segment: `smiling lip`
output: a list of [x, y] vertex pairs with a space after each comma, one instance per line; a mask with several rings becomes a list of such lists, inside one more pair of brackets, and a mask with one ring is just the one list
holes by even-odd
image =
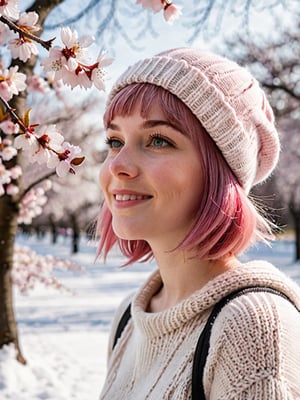
[[120, 206], [129, 206], [139, 204], [144, 201], [152, 198], [152, 196], [141, 193], [128, 191], [115, 191], [112, 193], [115, 200], [115, 204], [119, 205]]

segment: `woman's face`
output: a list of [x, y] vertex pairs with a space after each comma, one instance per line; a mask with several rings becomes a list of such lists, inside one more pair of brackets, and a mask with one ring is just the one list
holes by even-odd
[[114, 232], [119, 238], [129, 240], [146, 240], [150, 246], [162, 246], [166, 249], [173, 249], [182, 241], [193, 225], [202, 194], [203, 175], [199, 155], [190, 139], [170, 125], [157, 105], [153, 104], [145, 119], [141, 117], [140, 111], [137, 107], [130, 116], [115, 116], [108, 126], [107, 133], [107, 142], [109, 146], [108, 156], [102, 166], [100, 174], [100, 183], [104, 193], [107, 204], [112, 214], [112, 224]]

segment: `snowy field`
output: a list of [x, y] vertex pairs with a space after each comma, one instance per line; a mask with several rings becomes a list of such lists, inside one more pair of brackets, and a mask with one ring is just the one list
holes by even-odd
[[[137, 288], [155, 268], [153, 264], [137, 264], [123, 269], [119, 268], [123, 260], [116, 254], [109, 259], [105, 266], [99, 261], [94, 264], [95, 248], [85, 243], [81, 243], [81, 252], [71, 258], [84, 268], [84, 272], [57, 272], [56, 276], [70, 291], [60, 291], [39, 286], [27, 295], [22, 295], [15, 290], [15, 302], [21, 348], [28, 364], [24, 367], [15, 361], [13, 350], [9, 347], [0, 352], [0, 400], [97, 400], [105, 377], [107, 340], [111, 320], [115, 309], [123, 297]], [[254, 258], [259, 258], [271, 261], [300, 283], [300, 265], [293, 264], [294, 246], [290, 240], [281, 240], [271, 249], [261, 246], [240, 258], [244, 261]], [[70, 257], [70, 244], [61, 237], [55, 246], [49, 245], [49, 237], [38, 242], [34, 237], [26, 238], [18, 237], [18, 244], [27, 246], [41, 254], [52, 254], [58, 257]]]

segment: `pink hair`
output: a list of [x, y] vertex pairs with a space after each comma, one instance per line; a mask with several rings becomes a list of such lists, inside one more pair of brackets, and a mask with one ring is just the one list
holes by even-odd
[[[241, 253], [257, 240], [266, 241], [272, 238], [271, 224], [259, 213], [240, 185], [217, 147], [198, 120], [186, 106], [174, 95], [160, 87], [146, 83], [129, 85], [116, 94], [104, 115], [104, 123], [105, 129], [115, 115], [130, 115], [136, 106], [140, 107], [141, 116], [146, 117], [154, 100], [158, 103], [167, 121], [192, 140], [198, 151], [204, 173], [203, 195], [195, 219], [195, 224], [191, 230], [176, 249], [193, 249], [197, 257], [204, 259], [218, 259], [229, 254], [237, 255]], [[123, 253], [128, 259], [127, 265], [136, 261], [145, 261], [152, 257], [152, 250], [146, 241], [140, 240], [124, 240], [117, 237], [114, 233], [112, 227], [112, 215], [104, 202], [99, 218], [97, 231], [100, 236], [98, 254], [103, 253], [105, 258], [113, 246], [117, 243]]]

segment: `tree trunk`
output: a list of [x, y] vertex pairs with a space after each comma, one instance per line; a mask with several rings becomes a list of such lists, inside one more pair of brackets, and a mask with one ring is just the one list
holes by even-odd
[[19, 344], [17, 328], [14, 311], [13, 301], [12, 280], [11, 274], [13, 265], [14, 242], [17, 229], [17, 221], [18, 211], [16, 206], [10, 196], [2, 196], [0, 199], [0, 266], [1, 264], [0, 273], [0, 348], [6, 345], [13, 343], [16, 349], [18, 362], [19, 361], [25, 365], [26, 362], [21, 352]]
[[74, 254], [78, 253], [79, 249], [80, 230], [76, 215], [75, 214], [71, 214], [71, 218], [72, 236], [72, 253]]
[[[14, 245], [17, 228], [18, 207], [22, 194], [21, 186], [19, 197], [14, 199], [10, 196], [5, 195], [0, 197], [0, 349], [5, 345], [14, 344], [17, 354], [17, 360], [25, 365], [26, 362], [21, 352], [19, 344], [17, 326], [14, 311], [13, 299], [12, 280], [11, 275], [13, 264]], [[42, 26], [46, 17], [50, 12], [54, 8], [64, 0], [37, 0], [31, 7], [31, 11], [36, 11], [40, 16], [39, 23]], [[11, 100], [10, 104], [19, 116], [23, 116], [26, 106], [26, 93], [24, 92]], [[36, 57], [32, 57], [26, 64], [18, 60], [14, 60], [12, 64], [19, 66], [19, 72], [25, 73], [28, 76], [32, 75], [32, 72], [36, 63]], [[16, 157], [8, 163], [10, 168], [20, 160]], [[21, 182], [16, 182], [19, 186]], [[42, 30], [38, 33], [41, 34]]]
[[54, 216], [51, 214], [49, 218], [49, 221], [51, 233], [51, 242], [52, 244], [56, 244], [57, 242], [58, 231], [57, 230], [57, 225]]

